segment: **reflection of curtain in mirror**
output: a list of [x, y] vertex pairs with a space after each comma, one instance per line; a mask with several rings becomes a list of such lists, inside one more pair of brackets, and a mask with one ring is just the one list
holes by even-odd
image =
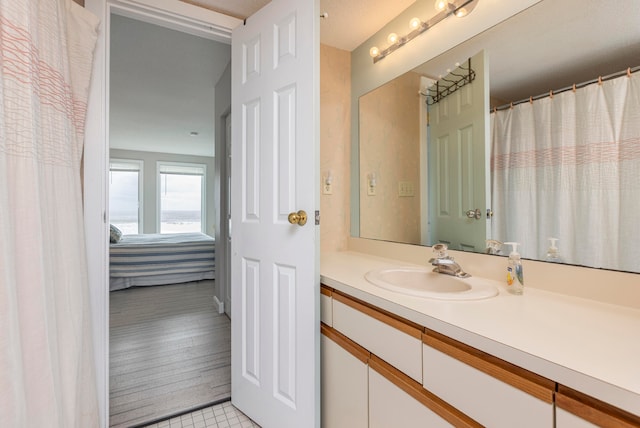
[[545, 98], [491, 114], [492, 130], [492, 185], [494, 217], [493, 239], [520, 242], [523, 258], [545, 259], [550, 237], [559, 238], [558, 246], [561, 258], [567, 263], [629, 271], [640, 271], [640, 155], [640, 73], [624, 76]]
[[82, 214], [81, 168], [84, 126], [93, 49], [96, 41], [97, 18], [70, 0], [0, 0], [0, 427], [98, 427], [98, 416], [89, 311], [89, 295]]

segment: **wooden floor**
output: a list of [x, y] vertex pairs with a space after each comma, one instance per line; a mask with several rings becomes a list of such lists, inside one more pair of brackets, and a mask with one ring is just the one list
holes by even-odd
[[193, 283], [148, 287], [138, 287], [110, 293], [110, 427], [128, 427], [154, 421], [230, 397], [230, 320], [224, 315], [219, 315], [213, 306], [214, 280], [206, 280]]

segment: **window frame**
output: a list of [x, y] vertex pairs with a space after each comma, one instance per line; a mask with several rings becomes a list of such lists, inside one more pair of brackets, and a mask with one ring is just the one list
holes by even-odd
[[[201, 224], [200, 233], [206, 233], [207, 227], [207, 201], [206, 197], [207, 193], [206, 187], [207, 179], [207, 165], [203, 163], [191, 162], [160, 161], [156, 161], [156, 178], [157, 182], [156, 191], [156, 200], [157, 204], [156, 209], [156, 227], [157, 233], [162, 233], [161, 223], [162, 211], [161, 179], [163, 172], [161, 172], [162, 166], [172, 167], [171, 166], [187, 168], [197, 168], [202, 170], [202, 174], [183, 174], [186, 175], [200, 175], [202, 180], [201, 187]], [[178, 175], [181, 173], [177, 172], [172, 174]]]
[[[130, 164], [134, 165], [138, 168], [130, 170], [132, 171], [137, 170], [138, 174], [138, 234], [142, 234], [144, 229], [144, 175], [144, 161], [139, 159], [113, 158], [109, 158], [109, 182], [111, 182], [112, 164], [115, 163]], [[109, 185], [109, 191], [107, 197], [107, 211], [109, 219], [109, 223], [111, 223], [111, 208], [110, 204], [111, 188]]]

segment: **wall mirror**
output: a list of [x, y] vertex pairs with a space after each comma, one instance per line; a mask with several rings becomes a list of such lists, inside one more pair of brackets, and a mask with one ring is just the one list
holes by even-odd
[[[361, 97], [359, 101], [360, 196], [354, 199], [354, 208], [359, 209], [360, 237], [421, 245], [427, 245], [446, 240], [431, 228], [437, 195], [429, 178], [438, 166], [434, 154], [427, 156], [430, 127], [426, 127], [427, 111], [425, 100], [418, 92], [479, 52], [484, 51], [486, 58], [488, 101], [491, 109], [500, 106], [509, 110], [509, 104], [525, 100], [547, 103], [553, 90], [557, 100], [561, 95], [559, 90], [581, 85], [631, 68], [634, 84], [638, 85], [640, 58], [640, 28], [633, 22], [640, 12], [640, 5], [631, 0], [622, 1], [613, 8], [604, 8], [596, 1], [567, 0], [562, 2], [545, 0]], [[552, 191], [535, 196], [543, 201], [528, 201], [528, 212], [515, 210], [522, 202], [517, 198], [505, 201], [505, 195], [511, 195], [515, 182], [537, 183], [522, 176], [495, 172], [496, 162], [507, 162], [492, 145], [490, 133], [483, 144], [493, 165], [486, 170], [485, 185], [490, 195], [503, 187], [503, 183], [513, 183], [487, 206], [498, 211], [492, 218], [482, 206], [479, 219], [469, 217], [469, 222], [486, 223], [487, 239], [525, 241], [523, 257], [545, 261], [551, 243], [546, 238], [557, 237], [561, 262], [609, 269], [640, 272], [640, 229], [632, 216], [623, 214], [634, 206], [621, 201], [618, 208], [622, 212], [602, 219], [589, 214], [594, 206], [622, 188], [640, 189], [640, 176], [633, 174], [615, 178], [595, 191], [588, 178], [594, 176], [593, 165], [572, 172], [582, 177], [572, 192], [588, 194], [572, 208], [579, 213], [577, 221], [559, 221], [553, 211], [538, 209], [547, 198], [557, 198], [558, 207], [573, 203], [568, 196]], [[633, 155], [640, 143], [640, 129], [623, 129], [624, 148], [612, 156], [640, 163], [639, 156]], [[585, 151], [580, 142], [589, 139], [597, 130], [578, 137], [573, 155], [579, 158], [603, 155]], [[485, 245], [466, 246], [454, 245], [455, 249], [506, 254], [507, 246], [489, 248]], [[545, 152], [551, 166], [567, 150], [550, 146]], [[609, 171], [618, 169], [617, 160], [597, 165], [607, 178]], [[546, 227], [544, 237], [531, 245], [531, 229]], [[543, 180], [537, 185], [551, 187], [565, 181], [556, 177], [555, 181]], [[606, 247], [602, 256], [591, 256], [591, 246]], [[487, 108], [487, 122], [490, 130], [496, 126]], [[548, 170], [543, 175], [559, 176], [567, 173]], [[458, 214], [475, 210], [475, 206], [464, 206]], [[581, 103], [591, 105], [589, 94]], [[515, 137], [515, 145], [527, 139]], [[564, 114], [561, 121], [569, 122], [571, 118]], [[550, 116], [559, 116], [550, 106]], [[507, 215], [518, 217], [505, 222]], [[518, 157], [509, 157], [509, 162], [516, 162]], [[430, 111], [428, 117], [432, 122], [434, 112]], [[618, 263], [626, 255], [627, 262]]]

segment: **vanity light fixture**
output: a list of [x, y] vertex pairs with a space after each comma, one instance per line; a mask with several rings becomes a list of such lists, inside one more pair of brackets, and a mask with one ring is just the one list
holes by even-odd
[[463, 17], [469, 14], [480, 0], [436, 0], [435, 7], [439, 12], [434, 16], [425, 22], [416, 17], [412, 18], [409, 23], [410, 32], [402, 37], [393, 32], [388, 35], [387, 40], [390, 46], [382, 50], [375, 46], [370, 49], [369, 53], [372, 58], [374, 63], [376, 63], [405, 44], [412, 40], [449, 16]]

